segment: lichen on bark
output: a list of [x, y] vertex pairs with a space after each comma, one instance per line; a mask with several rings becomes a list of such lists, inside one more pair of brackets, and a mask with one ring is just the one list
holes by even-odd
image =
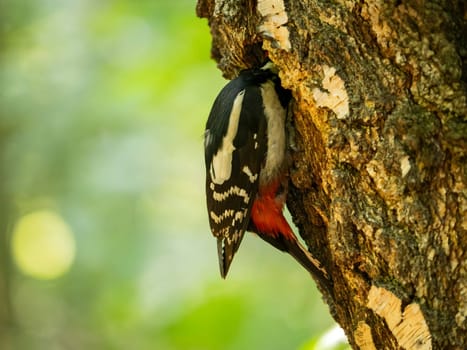
[[[268, 57], [277, 65], [283, 86], [291, 91], [293, 98], [290, 108], [294, 139], [288, 205], [299, 231], [311, 250], [331, 273], [334, 283], [334, 295], [323, 294], [334, 317], [345, 330], [353, 347], [360, 348], [370, 340], [376, 348], [462, 349], [467, 347], [467, 194], [466, 189], [467, 167], [466, 145], [467, 131], [467, 5], [462, 1], [307, 1], [289, 0], [268, 2], [285, 8], [287, 23], [281, 25], [288, 31], [289, 49], [282, 46], [278, 37], [260, 31], [264, 19], [256, 7], [259, 1], [198, 0], [198, 16], [208, 18], [213, 38], [212, 55], [225, 75], [231, 78], [244, 68], [258, 65]], [[400, 335], [400, 328], [389, 326], [387, 320], [368, 305], [373, 288], [382, 288], [400, 301], [402, 315], [410, 304], [407, 315], [418, 309], [429, 330], [429, 341], [419, 342], [417, 348]]]

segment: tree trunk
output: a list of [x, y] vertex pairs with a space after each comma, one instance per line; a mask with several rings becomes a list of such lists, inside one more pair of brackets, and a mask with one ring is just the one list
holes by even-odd
[[467, 349], [467, 218], [466, 214], [467, 62], [467, 6], [464, 1], [366, 1], [256, 0], [198, 0], [197, 15], [208, 19], [213, 39], [212, 55], [227, 78], [232, 78], [242, 69], [258, 65], [268, 57], [279, 68], [282, 85], [293, 93], [290, 128], [293, 163], [290, 172], [290, 188], [288, 206], [301, 235], [332, 277], [333, 291], [321, 290], [334, 318], [344, 329], [354, 349]]

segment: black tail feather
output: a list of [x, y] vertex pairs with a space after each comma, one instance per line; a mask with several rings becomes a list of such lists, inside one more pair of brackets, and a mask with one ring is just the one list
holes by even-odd
[[258, 234], [261, 238], [276, 248], [284, 252], [288, 253], [309, 272], [320, 285], [326, 288], [331, 292], [332, 290], [332, 281], [325, 268], [321, 266], [320, 262], [296, 239], [289, 239], [283, 235], [279, 235], [275, 237], [259, 233]]

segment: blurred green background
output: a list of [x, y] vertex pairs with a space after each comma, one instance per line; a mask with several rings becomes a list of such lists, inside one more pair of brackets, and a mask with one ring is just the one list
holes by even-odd
[[226, 281], [219, 277], [215, 241], [209, 231], [204, 199], [204, 167], [202, 140], [204, 124], [216, 94], [225, 83], [214, 61], [210, 60], [210, 36], [207, 21], [195, 17], [195, 0], [164, 1], [160, 0], [0, 0], [0, 260], [0, 349], [177, 349], [327, 349], [322, 335], [334, 326], [312, 280], [290, 257], [276, 251], [252, 235], [246, 237]]

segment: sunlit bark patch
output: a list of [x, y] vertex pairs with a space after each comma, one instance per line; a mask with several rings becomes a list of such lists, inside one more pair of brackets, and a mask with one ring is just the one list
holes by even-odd
[[367, 306], [386, 321], [388, 327], [402, 348], [406, 349], [423, 350], [432, 350], [431, 335], [420, 307], [417, 303], [411, 303], [402, 310], [402, 301], [395, 295], [391, 292], [383, 288], [372, 286], [368, 296]]
[[285, 25], [288, 21], [288, 16], [285, 10], [284, 2], [281, 0], [258, 0], [257, 9], [263, 19], [263, 21], [259, 28], [259, 32], [266, 38], [272, 41], [273, 45], [286, 51], [291, 51], [291, 44], [289, 40], [289, 31]]

